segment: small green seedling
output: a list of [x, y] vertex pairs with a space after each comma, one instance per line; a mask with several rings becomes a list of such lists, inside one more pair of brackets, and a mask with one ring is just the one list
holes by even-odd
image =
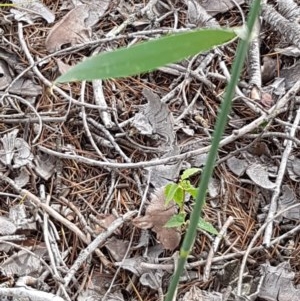
[[[175, 227], [179, 227], [186, 224], [185, 217], [186, 219], [186, 213], [184, 210], [184, 205], [185, 197], [187, 193], [195, 200], [197, 192], [197, 188], [192, 185], [189, 179], [192, 175], [198, 174], [201, 170], [200, 168], [189, 168], [184, 171], [180, 178], [179, 183], [171, 183], [167, 184], [165, 188], [166, 204], [173, 200], [179, 207], [179, 213], [175, 215], [167, 222], [165, 226], [170, 228]], [[218, 234], [218, 232], [211, 223], [207, 222], [202, 218], [200, 216], [197, 228], [216, 235]]]

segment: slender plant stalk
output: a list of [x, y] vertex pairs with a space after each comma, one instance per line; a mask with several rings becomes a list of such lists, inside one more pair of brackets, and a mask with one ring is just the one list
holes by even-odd
[[181, 275], [184, 269], [187, 258], [195, 240], [198, 222], [204, 205], [205, 203], [206, 193], [209, 181], [212, 175], [218, 150], [219, 143], [223, 134], [231, 108], [232, 100], [234, 96], [236, 86], [245, 60], [251, 37], [251, 34], [257, 17], [260, 11], [260, 0], [254, 0], [249, 14], [247, 25], [248, 30], [244, 39], [240, 40], [237, 50], [237, 56], [233, 63], [231, 79], [226, 89], [224, 102], [223, 100], [215, 127], [211, 149], [208, 156], [207, 162], [206, 162], [198, 189], [195, 204], [192, 212], [189, 226], [185, 235], [183, 243], [181, 247], [180, 254], [176, 270], [173, 276], [169, 286], [165, 301], [173, 301], [174, 295]]

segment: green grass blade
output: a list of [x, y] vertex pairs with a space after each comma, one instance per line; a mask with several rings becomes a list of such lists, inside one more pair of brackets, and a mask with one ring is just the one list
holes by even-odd
[[245, 60], [251, 35], [255, 22], [260, 10], [260, 0], [254, 0], [249, 14], [247, 25], [248, 31], [244, 40], [240, 41], [237, 49], [237, 53], [232, 70], [231, 79], [225, 93], [225, 98], [221, 106], [221, 109], [218, 116], [213, 136], [212, 145], [203, 172], [199, 186], [195, 204], [191, 215], [189, 227], [187, 231], [180, 251], [180, 255], [176, 269], [168, 289], [165, 301], [172, 301], [181, 275], [182, 275], [187, 258], [195, 240], [198, 222], [199, 220], [199, 213], [201, 213], [205, 202], [207, 188], [210, 179], [212, 175], [218, 150], [219, 143], [224, 132], [228, 117], [227, 117], [230, 112], [232, 100], [238, 80], [240, 74]]
[[210, 49], [215, 46], [225, 43], [233, 39], [236, 35], [233, 30], [217, 29], [204, 29], [181, 33], [174, 34], [146, 42], [127, 48], [122, 48], [115, 51], [100, 54], [87, 59], [73, 67], [69, 71], [57, 78], [55, 82], [66, 82], [84, 80], [105, 79], [110, 78], [125, 77], [151, 71], [160, 66], [182, 60], [187, 57]]

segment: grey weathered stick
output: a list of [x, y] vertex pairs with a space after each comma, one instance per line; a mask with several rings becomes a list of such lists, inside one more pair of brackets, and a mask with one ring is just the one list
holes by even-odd
[[64, 299], [60, 297], [50, 293], [45, 292], [32, 289], [28, 289], [23, 287], [17, 288], [7, 288], [1, 287], [0, 290], [0, 299], [4, 301], [4, 297], [13, 297], [16, 299], [27, 299], [37, 301], [65, 301]]
[[228, 228], [234, 221], [234, 217], [230, 216], [229, 217], [223, 226], [219, 233], [215, 239], [215, 240], [212, 247], [211, 248], [209, 253], [207, 259], [203, 274], [203, 281], [208, 281], [209, 279], [210, 272], [211, 268], [212, 260], [214, 256], [214, 255], [218, 248], [222, 238], [225, 235]]
[[[273, 191], [268, 214], [267, 219], [268, 220], [272, 220], [276, 212], [277, 208], [277, 203], [279, 196], [281, 192], [281, 187], [284, 175], [285, 175], [287, 165], [290, 154], [293, 148], [293, 141], [291, 140], [287, 140], [286, 146], [282, 156], [275, 184], [276, 184], [275, 188]], [[271, 221], [267, 226], [265, 230], [264, 238], [263, 242], [265, 246], [269, 247], [273, 230], [273, 224]], [[291, 129], [290, 128], [289, 136], [294, 138], [297, 131], [297, 128], [300, 122], [300, 107], [298, 110]]]

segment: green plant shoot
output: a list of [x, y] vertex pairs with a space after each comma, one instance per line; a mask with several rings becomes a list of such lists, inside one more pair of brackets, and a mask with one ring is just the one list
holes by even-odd
[[247, 53], [254, 25], [259, 14], [261, 5], [260, 4], [260, 0], [253, 0], [247, 23], [247, 29], [245, 37], [240, 41], [237, 50], [235, 59], [233, 64], [230, 82], [226, 88], [225, 97], [222, 103], [215, 127], [211, 148], [204, 168], [196, 197], [196, 201], [191, 216], [189, 226], [187, 230], [182, 244], [176, 269], [169, 286], [165, 301], [173, 301], [180, 277], [182, 274], [187, 258], [195, 240], [197, 228], [199, 223], [199, 212], [202, 212], [205, 201], [208, 184], [213, 172], [218, 151], [219, 144], [227, 123], [228, 115], [231, 109], [232, 99], [234, 98], [235, 90]]
[[[167, 222], [165, 226], [170, 228], [175, 227], [179, 227], [186, 224], [186, 213], [184, 210], [184, 205], [186, 194], [188, 194], [194, 199], [196, 198], [197, 188], [192, 185], [189, 178], [202, 170], [199, 168], [189, 168], [184, 171], [180, 178], [179, 183], [171, 183], [167, 184], [165, 188], [166, 204], [168, 204], [172, 199], [179, 207], [179, 213], [171, 217], [169, 221]], [[206, 221], [200, 217], [197, 228], [208, 232], [217, 235], [218, 231], [214, 228], [212, 224]]]

